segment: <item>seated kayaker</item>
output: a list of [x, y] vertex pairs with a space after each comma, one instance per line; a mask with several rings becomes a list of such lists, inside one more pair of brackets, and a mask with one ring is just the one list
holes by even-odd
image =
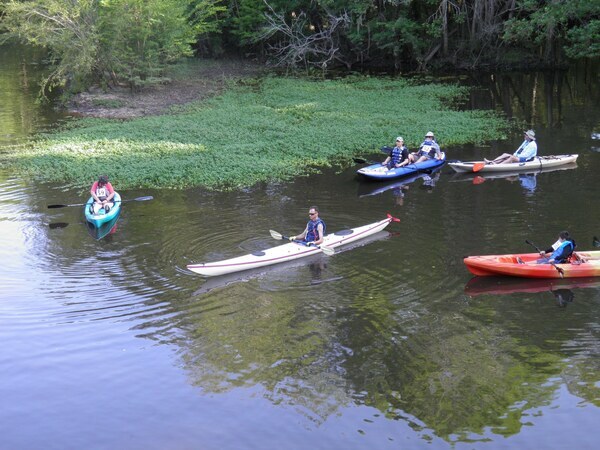
[[103, 175], [99, 177], [98, 181], [94, 182], [90, 191], [94, 201], [91, 212], [94, 214], [98, 214], [101, 209], [104, 209], [104, 213], [108, 213], [115, 203], [112, 200], [115, 195], [115, 192], [106, 175]]
[[323, 241], [325, 234], [326, 226], [323, 220], [319, 216], [319, 209], [315, 206], [311, 206], [308, 213], [310, 218], [304, 231], [299, 235], [290, 237], [290, 240], [295, 241], [301, 241], [307, 245], [320, 245]]
[[426, 161], [432, 159], [442, 159], [442, 155], [440, 147], [436, 141], [435, 137], [433, 132], [430, 131], [426, 134], [424, 142], [419, 146], [419, 150], [417, 152], [411, 153], [410, 157], [411, 161], [416, 163]]
[[402, 167], [410, 163], [409, 157], [409, 153], [408, 149], [404, 144], [404, 140], [400, 135], [396, 140], [396, 145], [391, 151], [388, 157], [382, 162], [382, 166], [387, 166], [388, 170], [396, 168]]
[[533, 160], [537, 154], [537, 145], [534, 130], [528, 130], [524, 132], [525, 140], [513, 154], [504, 153], [493, 160], [484, 159], [486, 164], [516, 163], [521, 162], [525, 162]]
[[558, 239], [552, 246], [545, 250], [540, 252], [541, 258], [536, 261], [539, 264], [549, 264], [547, 263], [560, 264], [567, 263], [576, 246], [575, 241], [570, 236], [568, 231], [561, 231], [559, 234]]

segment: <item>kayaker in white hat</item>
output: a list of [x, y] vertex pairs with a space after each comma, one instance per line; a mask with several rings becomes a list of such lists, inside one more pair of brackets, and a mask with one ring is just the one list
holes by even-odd
[[484, 159], [485, 163], [488, 164], [514, 163], [530, 161], [537, 155], [537, 144], [534, 130], [530, 130], [524, 131], [524, 135], [525, 139], [516, 151], [512, 154], [505, 153], [501, 155], [493, 160]]

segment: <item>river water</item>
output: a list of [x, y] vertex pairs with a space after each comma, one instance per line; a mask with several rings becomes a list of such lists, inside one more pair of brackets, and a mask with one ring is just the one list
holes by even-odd
[[[115, 229], [99, 241], [89, 234], [80, 207], [48, 209], [46, 205], [83, 203], [85, 195], [66, 186], [37, 182], [0, 171], [0, 377], [0, 448], [255, 449], [407, 448], [448, 449], [596, 448], [600, 410], [600, 279], [568, 281], [472, 279], [461, 260], [467, 254], [530, 252], [525, 239], [544, 247], [554, 242], [558, 230], [569, 229], [582, 249], [592, 249], [592, 236], [600, 234], [599, 191], [600, 141], [593, 139], [600, 130], [600, 88], [596, 69], [575, 66], [568, 72], [471, 76], [467, 82], [475, 84], [469, 108], [495, 108], [537, 130], [541, 154], [579, 153], [576, 167], [509, 178], [456, 176], [448, 166], [427, 179], [420, 177], [401, 186], [363, 183], [355, 177], [356, 167], [337, 168], [289, 183], [266, 184], [231, 193], [212, 193], [201, 190], [120, 192], [126, 200], [152, 194], [154, 201], [126, 203]], [[318, 205], [330, 231], [376, 222], [390, 212], [402, 221], [350, 250], [238, 276], [205, 279], [184, 269], [188, 263], [219, 260], [276, 245], [267, 232], [271, 228], [290, 235], [301, 232], [311, 204]], [[31, 87], [37, 72], [32, 60], [4, 50], [0, 66], [2, 146], [17, 145], [36, 131], [51, 129], [61, 116], [35, 104]], [[448, 149], [449, 158], [466, 159], [514, 151], [523, 137], [519, 134], [486, 147], [467, 146]]]

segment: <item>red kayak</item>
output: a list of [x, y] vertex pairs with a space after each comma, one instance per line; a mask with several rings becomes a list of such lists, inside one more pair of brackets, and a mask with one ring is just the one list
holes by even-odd
[[587, 277], [600, 277], [600, 251], [578, 252], [571, 263], [554, 265], [550, 264], [537, 264], [536, 262], [540, 257], [538, 253], [497, 255], [472, 256], [464, 258], [464, 262], [470, 272], [478, 276], [489, 276], [500, 275], [530, 278], [564, 278]]

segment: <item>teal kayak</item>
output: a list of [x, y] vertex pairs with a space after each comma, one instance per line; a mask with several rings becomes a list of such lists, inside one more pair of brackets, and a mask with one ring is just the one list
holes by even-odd
[[121, 197], [116, 191], [113, 199], [114, 205], [107, 214], [103, 208], [99, 210], [98, 214], [93, 214], [91, 207], [94, 201], [93, 196], [88, 200], [84, 206], [84, 212], [86, 220], [97, 228], [99, 228], [104, 224], [111, 221], [119, 216], [121, 208]]

